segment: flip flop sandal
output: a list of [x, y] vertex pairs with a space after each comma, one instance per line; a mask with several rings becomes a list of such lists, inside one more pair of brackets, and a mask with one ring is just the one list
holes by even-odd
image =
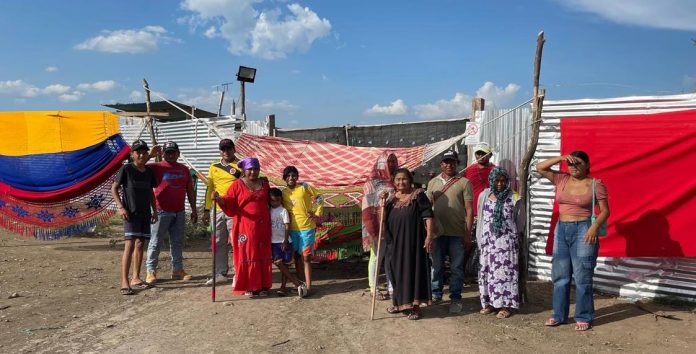
[[509, 318], [511, 316], [511, 312], [509, 310], [503, 309], [501, 310], [500, 310], [496, 316], [496, 318], [501, 319]]
[[492, 313], [494, 312], [492, 308], [488, 307], [487, 307], [480, 310], [479, 313], [483, 315], [487, 315]]
[[276, 293], [277, 296], [279, 297], [283, 297], [287, 296], [287, 295], [286, 291], [281, 290], [277, 290]]
[[421, 317], [420, 311], [412, 311], [407, 315], [407, 319], [410, 320], [419, 320]]
[[561, 325], [562, 323], [557, 321], [553, 318], [550, 318], [545, 321], [544, 325], [548, 327], [555, 327]]
[[391, 314], [398, 314], [402, 312], [402, 310], [399, 310], [398, 307], [394, 306], [391, 306], [387, 308], [386, 311]]
[[141, 290], [147, 289], [151, 287], [151, 285], [147, 283], [143, 282], [141, 283], [135, 284], [131, 284], [131, 287], [132, 289]]
[[130, 295], [134, 295], [134, 291], [130, 288], [121, 288], [120, 290], [120, 294], [125, 296]]
[[592, 326], [591, 323], [585, 322], [576, 322], [575, 327], [575, 331], [585, 331], [589, 330]]

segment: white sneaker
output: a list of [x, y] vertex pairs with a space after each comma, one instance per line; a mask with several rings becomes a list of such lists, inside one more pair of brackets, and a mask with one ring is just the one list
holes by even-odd
[[[219, 284], [228, 282], [229, 279], [225, 276], [221, 274], [217, 274], [215, 277], [215, 280], [216, 284]], [[206, 281], [205, 285], [212, 285], [213, 283], [213, 279], [211, 278]]]
[[302, 298], [306, 297], [308, 292], [306, 285], [303, 283], [302, 283], [297, 287], [298, 295], [301, 299]]

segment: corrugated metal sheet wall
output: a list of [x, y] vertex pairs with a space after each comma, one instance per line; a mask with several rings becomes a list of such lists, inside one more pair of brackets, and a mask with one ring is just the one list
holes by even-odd
[[[696, 298], [696, 258], [600, 258], [595, 273], [595, 287], [602, 291], [631, 298], [639, 298], [665, 296], [673, 296], [692, 300]], [[585, 117], [630, 114], [645, 114], [688, 109], [696, 109], [696, 94], [685, 95], [640, 97], [594, 100], [546, 101], [543, 108], [539, 144], [532, 162], [533, 167], [540, 160], [560, 155], [560, 117], [580, 116]], [[545, 280], [550, 280], [551, 268], [551, 257], [545, 254], [545, 247], [552, 213], [554, 193], [553, 185], [534, 172], [531, 177], [530, 200], [530, 276]]]
[[[480, 123], [481, 131], [481, 136], [480, 140], [489, 144], [494, 149], [494, 153], [491, 162], [506, 169], [510, 175], [512, 181], [517, 179], [517, 173], [518, 167], [527, 149], [531, 128], [531, 112], [528, 104], [524, 104], [512, 110], [499, 110], [485, 111]], [[518, 188], [515, 180], [512, 187], [517, 191]]]

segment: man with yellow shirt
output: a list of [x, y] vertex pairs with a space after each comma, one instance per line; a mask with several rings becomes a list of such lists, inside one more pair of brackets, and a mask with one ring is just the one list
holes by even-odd
[[[227, 191], [234, 181], [241, 177], [241, 172], [236, 162], [234, 142], [230, 139], [222, 139], [219, 144], [219, 148], [221, 157], [220, 161], [212, 163], [209, 168], [208, 175], [208, 185], [206, 191], [203, 221], [206, 225], [210, 222], [210, 210], [212, 206], [212, 196], [214, 191], [221, 195], [226, 195]], [[216, 244], [215, 267], [216, 271], [215, 278], [215, 283], [222, 283], [228, 281], [230, 250], [229, 236], [232, 225], [232, 218], [227, 216], [222, 211], [216, 214]], [[212, 278], [206, 282], [207, 286], [212, 284]]]
[[308, 293], [311, 293], [311, 257], [314, 252], [316, 220], [323, 213], [323, 199], [317, 190], [306, 183], [298, 183], [299, 173], [296, 167], [292, 166], [287, 166], [283, 172], [283, 178], [286, 182], [287, 186], [282, 193], [283, 206], [287, 209], [290, 215], [290, 221], [289, 234], [291, 238], [294, 251], [295, 265], [298, 279], [302, 279], [303, 274]]

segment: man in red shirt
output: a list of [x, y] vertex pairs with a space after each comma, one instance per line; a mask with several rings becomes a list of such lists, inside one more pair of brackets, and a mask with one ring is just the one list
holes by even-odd
[[[489, 183], [488, 178], [491, 171], [495, 168], [495, 164], [489, 162], [492, 155], [492, 148], [486, 143], [482, 142], [476, 146], [474, 153], [476, 161], [464, 170], [464, 176], [471, 182], [473, 191], [473, 210], [474, 220], [472, 229], [471, 240], [476, 241], [476, 226], [477, 210], [476, 206], [478, 202], [478, 198], [482, 191], [489, 187]], [[477, 275], [478, 263], [478, 250], [468, 246], [464, 261], [465, 273], [469, 274], [473, 273]]]
[[[464, 177], [468, 179], [471, 182], [473, 190], [473, 197], [474, 205], [476, 205], [480, 193], [485, 189], [489, 187], [488, 177], [493, 168], [495, 168], [495, 164], [489, 162], [492, 155], [492, 149], [487, 143], [480, 143], [475, 149], [474, 153], [476, 160], [473, 164], [467, 167], [464, 172]], [[474, 217], [477, 217], [477, 211], [474, 207]]]
[[191, 219], [192, 223], [197, 223], [196, 197], [194, 193], [193, 182], [189, 169], [184, 165], [177, 162], [180, 155], [178, 145], [174, 142], [166, 142], [162, 148], [164, 152], [164, 161], [148, 164], [153, 171], [158, 184], [155, 190], [155, 195], [157, 210], [159, 217], [157, 223], [153, 225], [147, 255], [147, 273], [146, 282], [150, 284], [157, 282], [157, 267], [162, 238], [167, 232], [169, 236], [172, 270], [171, 278], [175, 280], [192, 280], [191, 276], [184, 271], [182, 251], [185, 225], [185, 200], [187, 196], [191, 211]]

